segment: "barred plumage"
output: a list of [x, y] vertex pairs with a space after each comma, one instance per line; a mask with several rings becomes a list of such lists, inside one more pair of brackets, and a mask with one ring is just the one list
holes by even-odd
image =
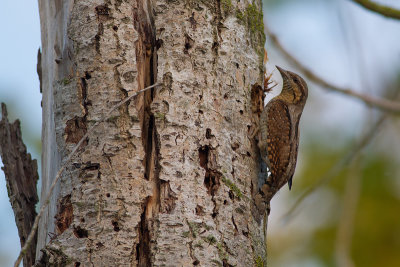
[[290, 189], [292, 185], [292, 180], [295, 170], [297, 159], [299, 140], [299, 123], [302, 112], [308, 96], [308, 88], [306, 83], [299, 75], [283, 69], [277, 66], [277, 68], [281, 74], [283, 79], [283, 87], [281, 93], [270, 101], [266, 106], [260, 116], [260, 137], [259, 144], [261, 155], [269, 168], [270, 174], [262, 187], [262, 191], [267, 203], [284, 184], [288, 183]]

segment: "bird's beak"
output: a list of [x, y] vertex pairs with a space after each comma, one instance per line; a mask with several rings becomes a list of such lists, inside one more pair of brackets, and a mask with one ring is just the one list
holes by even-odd
[[289, 75], [288, 75], [287, 71], [278, 66], [276, 66], [276, 67], [280, 73], [283, 79], [284, 78], [288, 78]]

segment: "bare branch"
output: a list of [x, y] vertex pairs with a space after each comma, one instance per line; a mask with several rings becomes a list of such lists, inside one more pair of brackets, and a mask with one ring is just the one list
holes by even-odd
[[38, 227], [40, 217], [42, 216], [48, 204], [49, 204], [50, 198], [55, 187], [60, 178], [62, 173], [73, 157], [79, 148], [89, 135], [89, 134], [93, 132], [94, 128], [98, 126], [102, 122], [109, 118], [112, 112], [139, 94], [150, 89], [161, 85], [161, 82], [156, 84], [152, 85], [136, 92], [130, 96], [127, 97], [123, 100], [111, 108], [104, 116], [101, 120], [97, 121], [94, 125], [90, 127], [86, 133], [79, 141], [74, 147], [70, 153], [57, 173], [49, 189], [48, 193], [43, 201], [39, 212], [35, 219], [32, 229], [25, 244], [21, 250], [17, 259], [14, 264], [14, 267], [18, 267], [21, 261], [23, 256], [29, 248], [32, 242]]
[[368, 0], [351, 0], [354, 2], [360, 5], [369, 10], [379, 14], [386, 17], [396, 19], [400, 19], [400, 10], [396, 9], [397, 8], [390, 7]]
[[[2, 118], [0, 121], [0, 153], [4, 165], [3, 169], [5, 176], [7, 186], [9, 199], [13, 210], [20, 240], [21, 247], [25, 245], [25, 241], [30, 233], [36, 216], [35, 206], [38, 202], [38, 198], [36, 186], [38, 180], [37, 161], [32, 159], [26, 148], [25, 144], [23, 143], [19, 119], [12, 123], [8, 122], [6, 106], [3, 102], [1, 105], [2, 111]], [[24, 266], [32, 266], [35, 260], [36, 246], [31, 246], [24, 255]], [[36, 231], [33, 231], [33, 240], [36, 241]]]
[[362, 101], [369, 106], [378, 108], [385, 111], [396, 112], [396, 113], [400, 112], [400, 102], [385, 99], [376, 97], [366, 94], [360, 93], [348, 88], [342, 88], [338, 86], [332, 84], [326, 81], [314, 73], [309, 69], [303, 65], [283, 47], [275, 34], [271, 32], [269, 28], [265, 24], [265, 30], [270, 39], [274, 44], [287, 59], [297, 68], [309, 79], [327, 89], [347, 95]]

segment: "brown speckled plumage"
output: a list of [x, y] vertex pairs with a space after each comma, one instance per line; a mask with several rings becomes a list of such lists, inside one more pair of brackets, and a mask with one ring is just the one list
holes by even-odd
[[292, 183], [292, 179], [295, 171], [299, 141], [299, 123], [302, 112], [308, 96], [308, 90], [306, 82], [298, 75], [292, 72], [284, 70], [279, 67], [277, 67], [281, 74], [283, 79], [283, 85], [282, 92], [268, 103], [261, 114], [260, 119], [260, 135], [259, 145], [262, 158], [266, 163], [271, 173], [262, 187], [262, 192], [268, 203], [271, 199], [280, 188], [288, 182], [290, 190]]

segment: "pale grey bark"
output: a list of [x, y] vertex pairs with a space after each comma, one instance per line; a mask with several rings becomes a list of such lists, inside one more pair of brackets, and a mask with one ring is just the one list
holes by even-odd
[[[41, 58], [41, 68], [42, 108], [43, 115], [42, 136], [42, 174], [41, 199], [44, 199], [54, 178], [60, 166], [60, 153], [57, 148], [54, 123], [55, 119], [54, 108], [53, 85], [56, 81], [68, 76], [68, 67], [73, 62], [66, 54], [72, 45], [66, 36], [66, 32], [69, 10], [72, 0], [59, 1], [53, 1], [39, 0], [39, 8], [41, 23], [42, 53]], [[55, 232], [54, 223], [54, 217], [56, 213], [57, 203], [57, 199], [59, 191], [58, 185], [53, 194], [46, 212], [41, 218], [38, 233], [38, 240], [36, 257], [39, 257], [41, 248], [50, 241], [51, 234]], [[61, 59], [63, 60], [61, 65], [57, 64]]]
[[248, 135], [258, 115], [251, 96], [262, 84], [262, 64], [264, 37], [262, 31], [261, 1], [204, 0], [200, 1], [159, 0], [57, 1], [39, 0], [40, 6], [43, 51], [42, 60], [43, 116], [43, 183], [42, 196], [46, 193], [55, 173], [73, 147], [92, 125], [112, 106], [125, 97], [156, 82], [163, 82], [162, 88], [145, 93], [121, 108], [90, 135], [71, 165], [67, 167], [45, 217], [41, 220], [37, 257], [43, 265], [54, 263], [71, 266], [219, 266], [250, 266], [260, 264], [265, 258], [264, 213], [255, 208], [253, 199], [258, 190], [259, 155], [255, 140]]

